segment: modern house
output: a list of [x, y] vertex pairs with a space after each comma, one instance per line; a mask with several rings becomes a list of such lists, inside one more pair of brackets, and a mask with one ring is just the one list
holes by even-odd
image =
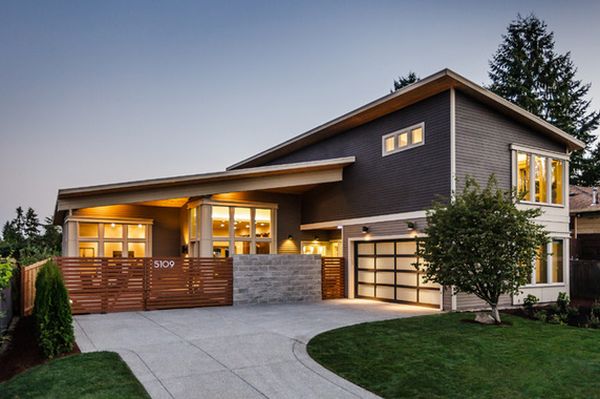
[[[527, 194], [520, 207], [540, 207], [545, 211], [539, 219], [553, 238], [540, 252], [531, 281], [522, 291], [535, 295], [543, 301], [554, 301], [560, 291], [568, 291], [569, 228], [568, 173], [570, 152], [584, 147], [582, 142], [454, 72], [446, 69], [233, 165], [221, 172], [66, 189], [59, 190], [54, 221], [64, 228], [63, 257], [228, 257], [241, 254], [268, 254], [271, 258], [284, 254], [316, 254], [345, 258], [346, 296], [433, 306], [448, 310], [482, 307], [483, 303], [476, 298], [425, 282], [411, 264], [415, 261], [416, 237], [423, 234], [426, 221], [425, 212], [437, 197], [449, 198], [462, 188], [467, 174], [485, 184], [490, 174], [495, 174], [501, 187], [515, 186]], [[519, 303], [520, 297], [503, 297], [501, 305], [506, 306]]]
[[571, 186], [570, 191], [570, 197], [569, 197], [571, 221], [571, 258], [575, 259], [592, 260], [600, 260], [600, 202], [598, 196], [598, 189], [594, 187]]

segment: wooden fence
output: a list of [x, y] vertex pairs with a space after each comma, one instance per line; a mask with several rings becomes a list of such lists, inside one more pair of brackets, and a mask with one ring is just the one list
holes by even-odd
[[21, 266], [20, 272], [21, 284], [21, 314], [24, 316], [31, 315], [34, 306], [35, 296], [35, 285], [38, 274], [41, 268], [50, 259], [46, 259], [27, 266]]
[[322, 257], [321, 264], [322, 262], [322, 299], [337, 299], [345, 297], [345, 266], [344, 258], [340, 257]]
[[588, 299], [592, 300], [596, 299], [600, 299], [600, 261], [596, 260], [574, 260], [570, 262], [570, 286], [571, 296], [576, 299]]
[[233, 301], [233, 270], [231, 258], [84, 258], [64, 257], [55, 259], [62, 272], [72, 303], [73, 314], [114, 312], [208, 306], [231, 305]]

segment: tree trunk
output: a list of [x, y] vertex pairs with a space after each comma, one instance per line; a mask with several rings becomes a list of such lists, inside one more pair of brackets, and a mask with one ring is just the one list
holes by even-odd
[[501, 320], [499, 312], [497, 306], [497, 304], [490, 304], [491, 308], [491, 313], [492, 319], [493, 317], [497, 324], [501, 324]]

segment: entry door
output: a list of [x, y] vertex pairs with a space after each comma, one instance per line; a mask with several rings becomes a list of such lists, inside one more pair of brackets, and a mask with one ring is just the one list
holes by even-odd
[[416, 242], [413, 238], [403, 240], [395, 240], [360, 242], [355, 242], [355, 282], [356, 296], [360, 298], [367, 298], [404, 303], [439, 307], [440, 303], [440, 286], [431, 282], [425, 283], [422, 275], [413, 264], [417, 262], [416, 251]]

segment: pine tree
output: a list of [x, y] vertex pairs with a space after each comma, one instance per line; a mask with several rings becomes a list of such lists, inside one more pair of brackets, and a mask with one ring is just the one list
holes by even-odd
[[576, 78], [577, 69], [571, 59], [570, 53], [560, 54], [556, 52], [553, 32], [549, 32], [545, 22], [532, 14], [526, 17], [519, 16], [509, 24], [506, 35], [501, 36], [503, 40], [490, 63], [489, 76], [491, 80], [490, 90], [536, 115], [586, 143], [586, 150], [575, 152], [571, 157], [571, 184], [590, 185], [597, 182], [590, 179], [600, 173], [600, 164], [592, 161], [590, 152], [595, 136], [593, 132], [600, 124], [600, 113], [590, 110], [590, 101], [586, 98], [590, 89], [590, 84], [585, 84]]
[[390, 92], [392, 93], [399, 90], [404, 87], [419, 81], [421, 79], [414, 72], [410, 71], [409, 72], [406, 76], [400, 76], [396, 81], [395, 79], [393, 83], [394, 87]]
[[24, 227], [24, 235], [28, 241], [32, 242], [38, 239], [40, 234], [40, 224], [39, 219], [36, 213], [32, 208], [28, 208], [25, 218]]

